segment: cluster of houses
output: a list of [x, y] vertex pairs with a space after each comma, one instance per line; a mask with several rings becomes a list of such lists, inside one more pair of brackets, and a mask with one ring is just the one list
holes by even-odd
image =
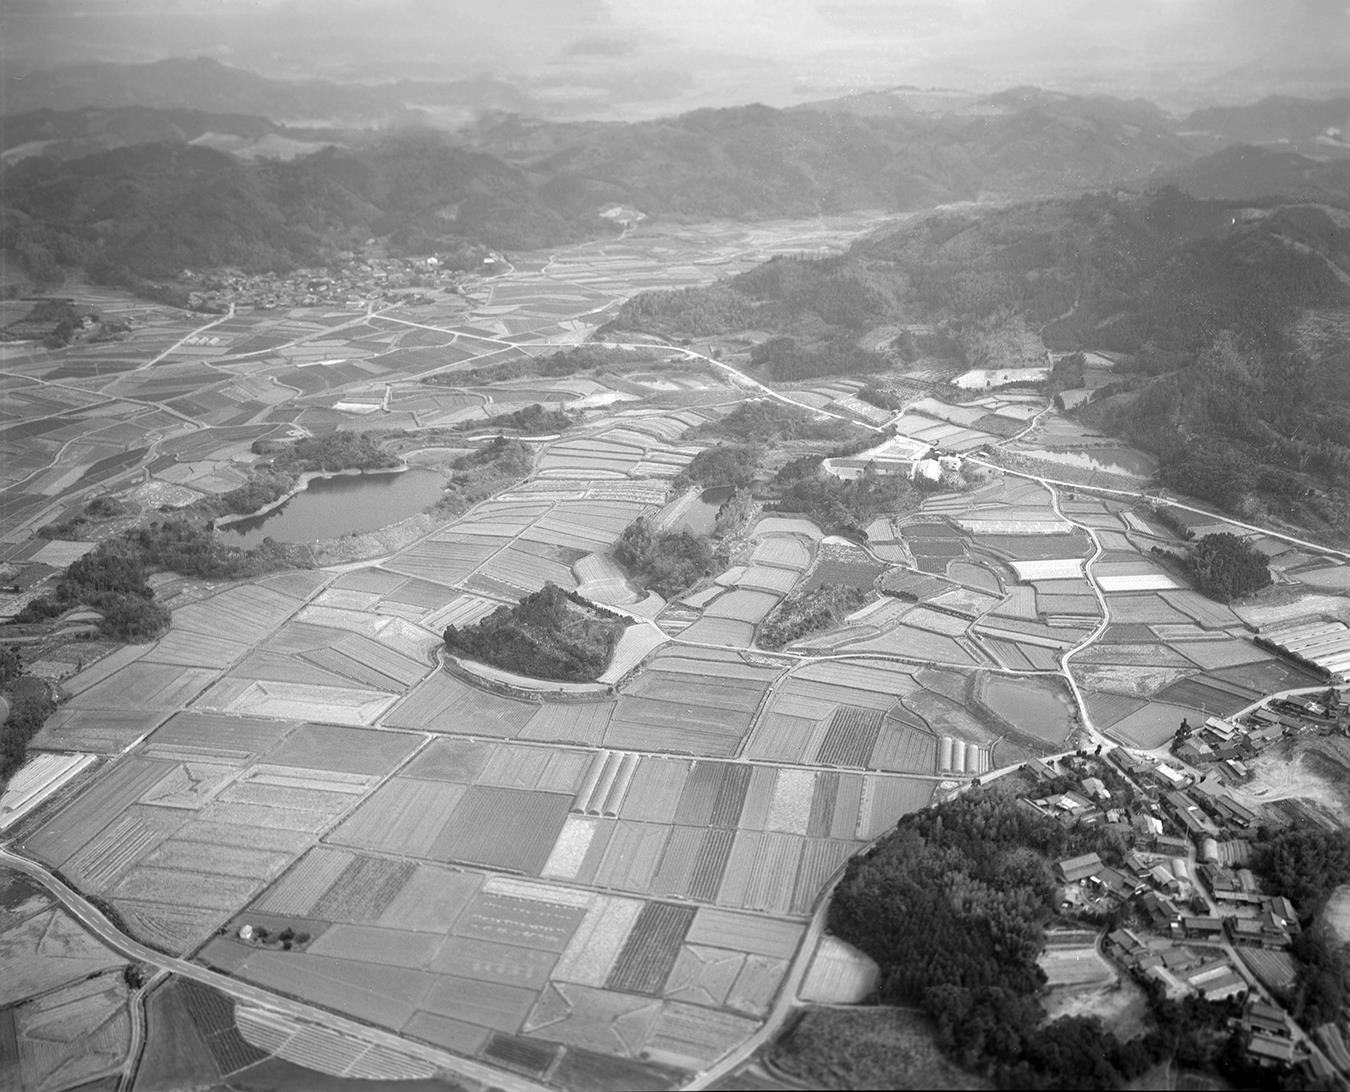
[[[457, 291], [464, 274], [433, 256], [410, 258], [345, 256], [337, 265], [322, 269], [300, 269], [284, 274], [272, 273], [250, 274], [231, 268], [202, 272], [185, 270], [179, 278], [188, 291], [190, 307], [203, 311], [226, 311], [231, 304], [265, 309], [312, 306], [363, 307], [370, 303], [418, 302], [426, 299], [417, 290], [434, 289]], [[503, 260], [490, 253], [482, 259], [483, 270], [488, 273]]]
[[1315, 695], [1290, 695], [1268, 701], [1239, 718], [1232, 720], [1210, 715], [1202, 725], [1194, 726], [1183, 718], [1172, 745], [1172, 752], [1184, 762], [1196, 767], [1211, 766], [1232, 785], [1250, 780], [1252, 772], [1246, 763], [1272, 744], [1288, 735], [1306, 733], [1331, 734], [1350, 734], [1350, 702], [1334, 688]]
[[[1171, 765], [1116, 749], [1104, 758], [1082, 754], [1026, 764], [1022, 769], [1036, 778], [1043, 792], [1030, 791], [1018, 803], [1069, 828], [1100, 827], [1110, 848], [1061, 860], [1056, 864], [1063, 911], [1109, 923], [1103, 950], [1139, 980], [1153, 984], [1174, 1000], [1192, 996], [1211, 1001], [1247, 999], [1243, 1029], [1251, 1059], [1258, 1064], [1282, 1065], [1305, 1064], [1316, 1072], [1338, 1056], [1332, 1046], [1322, 1043], [1324, 1054], [1310, 1048], [1282, 1008], [1268, 1002], [1258, 983], [1278, 998], [1295, 985], [1296, 965], [1289, 950], [1301, 929], [1294, 908], [1287, 898], [1267, 892], [1250, 868], [1259, 816], [1231, 796], [1215, 776], [1196, 778]], [[1344, 1050], [1337, 1033], [1331, 1040]]]

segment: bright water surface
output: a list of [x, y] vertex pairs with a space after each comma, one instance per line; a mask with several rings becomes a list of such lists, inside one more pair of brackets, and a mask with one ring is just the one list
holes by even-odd
[[1156, 463], [1147, 454], [1128, 448], [1103, 447], [1083, 450], [1060, 451], [1039, 449], [1027, 451], [1036, 458], [1083, 469], [1143, 478], [1151, 477], [1156, 470]]
[[417, 513], [441, 498], [443, 479], [438, 473], [415, 467], [405, 472], [318, 477], [310, 481], [305, 489], [278, 507], [264, 514], [245, 518], [220, 528], [226, 543], [246, 548], [254, 547], [268, 537], [283, 543], [302, 543], [380, 529]]

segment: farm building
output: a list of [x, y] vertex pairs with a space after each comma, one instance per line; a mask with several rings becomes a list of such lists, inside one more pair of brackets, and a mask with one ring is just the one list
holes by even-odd
[[1057, 870], [1065, 883], [1075, 883], [1092, 877], [1098, 874], [1103, 869], [1103, 862], [1097, 853], [1093, 852], [1078, 857], [1066, 859], [1057, 863]]

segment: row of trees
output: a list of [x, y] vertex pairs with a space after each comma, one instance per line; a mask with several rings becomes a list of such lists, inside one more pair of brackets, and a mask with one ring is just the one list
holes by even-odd
[[0, 692], [4, 692], [9, 708], [8, 716], [0, 726], [0, 790], [25, 762], [29, 743], [55, 707], [47, 684], [42, 680], [24, 673], [21, 656], [17, 650], [9, 646], [0, 646]]

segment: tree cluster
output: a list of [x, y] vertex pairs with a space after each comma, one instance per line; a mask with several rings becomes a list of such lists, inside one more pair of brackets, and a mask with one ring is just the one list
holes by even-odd
[[466, 431], [474, 431], [486, 428], [497, 430], [519, 431], [528, 435], [544, 435], [562, 432], [574, 423], [572, 415], [560, 409], [549, 409], [540, 404], [533, 404], [508, 413], [493, 416], [486, 421], [465, 421], [459, 427]]
[[1266, 558], [1245, 540], [1234, 534], [1223, 532], [1205, 536], [1190, 546], [1184, 564], [1189, 577], [1203, 594], [1222, 602], [1228, 602], [1269, 586], [1272, 582]]
[[903, 476], [877, 474], [869, 469], [853, 480], [847, 481], [817, 472], [808, 474], [809, 466], [800, 460], [786, 465], [775, 479], [778, 497], [770, 506], [775, 511], [799, 514], [813, 521], [828, 533], [862, 537], [869, 522], [880, 516], [892, 516], [914, 509], [922, 499], [919, 490]]
[[510, 672], [531, 677], [569, 681], [593, 681], [604, 672], [626, 624], [622, 619], [549, 582], [541, 590], [521, 599], [515, 607], [501, 607], [474, 625], [462, 628], [448, 625], [443, 635], [446, 650], [455, 655], [480, 661]]
[[869, 596], [868, 590], [848, 585], [827, 584], [817, 588], [793, 592], [778, 605], [761, 626], [757, 643], [764, 648], [776, 650], [810, 635], [827, 631], [841, 624], [844, 617], [861, 606]]
[[743, 444], [765, 445], [784, 440], [814, 440], [837, 441], [852, 433], [862, 432], [857, 427], [835, 419], [818, 420], [806, 410], [767, 398], [741, 403], [726, 416], [699, 426], [686, 434], [690, 438], [708, 437]]
[[642, 586], [666, 598], [678, 595], [706, 576], [712, 566], [713, 552], [706, 540], [687, 531], [654, 533], [645, 519], [640, 517], [624, 530], [612, 551], [614, 556]]
[[749, 485], [755, 477], [761, 452], [757, 444], [729, 444], [719, 443], [698, 453], [673, 481], [673, 488], [680, 490], [693, 486], [709, 487], [730, 485], [739, 488]]
[[0, 688], [7, 692], [9, 714], [0, 728], [0, 790], [25, 762], [28, 744], [55, 708], [48, 686], [43, 680], [20, 673], [22, 666], [17, 653], [6, 646], [0, 653]]

